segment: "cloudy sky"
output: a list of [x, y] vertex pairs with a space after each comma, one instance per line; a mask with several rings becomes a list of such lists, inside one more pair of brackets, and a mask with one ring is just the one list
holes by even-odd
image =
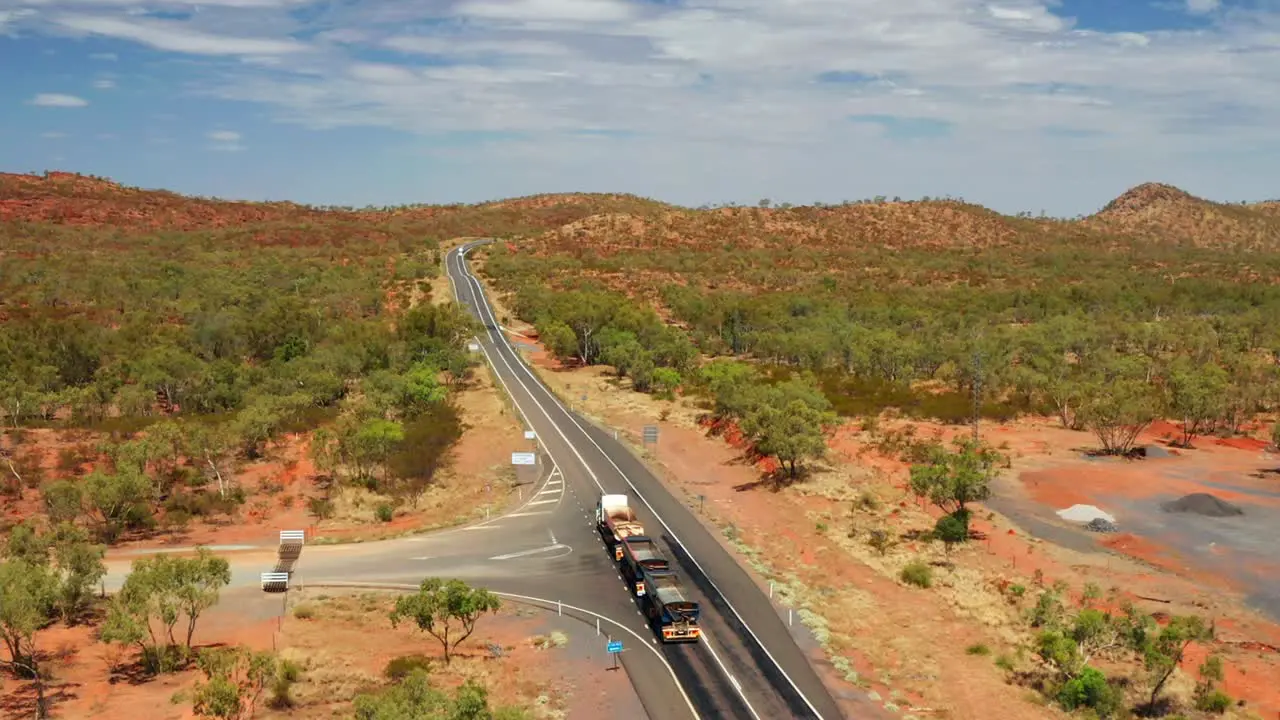
[[0, 170], [68, 169], [108, 176], [125, 183], [227, 197], [345, 204], [470, 201], [547, 191], [626, 191], [690, 205], [728, 201], [825, 202], [880, 196], [954, 195], [1009, 212], [1088, 213], [1140, 181], [1164, 181], [1215, 200], [1256, 200], [1280, 194], [1280, 0], [327, 0], [0, 0]]

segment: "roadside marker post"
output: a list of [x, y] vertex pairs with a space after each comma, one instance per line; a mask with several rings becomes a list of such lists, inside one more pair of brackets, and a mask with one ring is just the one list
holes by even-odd
[[623, 652], [623, 642], [609, 640], [607, 644], [607, 650], [613, 658], [613, 665], [605, 669], [610, 670], [619, 670], [618, 657], [621, 652]]

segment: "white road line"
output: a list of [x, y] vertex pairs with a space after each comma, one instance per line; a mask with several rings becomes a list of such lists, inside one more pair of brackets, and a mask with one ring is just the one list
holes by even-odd
[[557, 543], [539, 548], [521, 551], [490, 557], [489, 560], [505, 560], [519, 558], [553, 551], [561, 549], [568, 549], [568, 546], [562, 545]]
[[529, 506], [540, 505], [559, 502], [559, 498], [553, 498], [551, 499], [533, 501], [526, 504]]
[[551, 514], [551, 511], [535, 511], [529, 512], [513, 513], [505, 517], [524, 517], [542, 515], [546, 515]]
[[[726, 604], [775, 666], [819, 720], [823, 720], [823, 716], [798, 687], [738, 612], [685, 545], [671, 529], [629, 478], [550, 392], [545, 391], [558, 408], [597, 449], [641, 500], [673, 539], [678, 543]], [[504, 355], [498, 354], [514, 377], [572, 452], [603, 494], [605, 490], [594, 472], [574, 445], [560, 428]], [[470, 284], [473, 304], [477, 309], [483, 308], [493, 326], [498, 325], [478, 280], [471, 274], [462, 261], [463, 256], [459, 254], [458, 267]], [[753, 717], [760, 717], [739, 685], [734, 686]], [[707, 647], [726, 677], [732, 677], [724, 663], [708, 642]], [[516, 361], [523, 373], [545, 390], [541, 383], [522, 362]], [[514, 354], [506, 340], [498, 331], [486, 329], [492, 341], [496, 334], [510, 352]], [[704, 631], [702, 640], [706, 641], [710, 638]]]
[[545, 489], [535, 494], [538, 495], [542, 495], [552, 493], [557, 493], [563, 491], [559, 489]]
[[[471, 526], [461, 529], [470, 531], [479, 530], [486, 530], [499, 529], [499, 526], [491, 525], [478, 525], [476, 526]], [[516, 515], [511, 515], [507, 517], [513, 517]]]

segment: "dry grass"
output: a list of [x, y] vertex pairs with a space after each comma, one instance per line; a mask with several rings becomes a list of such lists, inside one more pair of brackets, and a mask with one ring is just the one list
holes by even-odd
[[[421, 654], [438, 659], [441, 650], [435, 640], [411, 627], [392, 628], [387, 618], [397, 594], [368, 591], [302, 591], [300, 602], [313, 610], [312, 619], [287, 622], [280, 655], [301, 664], [304, 673], [293, 689], [298, 706], [289, 711], [268, 711], [259, 715], [268, 718], [330, 718], [349, 714], [349, 702], [358, 694], [384, 687], [389, 681], [382, 676], [386, 663], [398, 656]], [[530, 615], [520, 607], [505, 607], [496, 618], [487, 618], [479, 623], [476, 635], [464, 645], [451, 664], [433, 660], [430, 673], [433, 682], [441, 687], [455, 687], [470, 678], [490, 690], [492, 704], [513, 704], [532, 709], [535, 717], [548, 720], [563, 717], [568, 697], [520, 653], [552, 651], [567, 644], [569, 637], [557, 631], [544, 636], [518, 636], [520, 626]], [[496, 658], [486, 647], [495, 642], [503, 648], [502, 656]]]

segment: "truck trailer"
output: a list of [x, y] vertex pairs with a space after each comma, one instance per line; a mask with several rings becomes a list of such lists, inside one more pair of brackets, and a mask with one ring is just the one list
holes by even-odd
[[688, 599], [681, 588], [676, 574], [669, 571], [650, 571], [644, 578], [645, 593], [644, 602], [645, 611], [650, 623], [660, 634], [663, 643], [676, 642], [697, 642], [701, 634], [698, 622], [700, 607], [698, 603]]
[[596, 509], [596, 518], [598, 529], [607, 546], [612, 549], [615, 561], [621, 561], [623, 554], [621, 542], [624, 538], [644, 535], [644, 528], [629, 505], [628, 497], [624, 494], [606, 494], [601, 496]]
[[620, 544], [623, 550], [621, 569], [623, 577], [627, 580], [637, 597], [645, 596], [645, 578], [648, 573], [669, 570], [669, 563], [660, 553], [657, 546], [650, 538], [643, 536], [631, 536], [621, 540]]

